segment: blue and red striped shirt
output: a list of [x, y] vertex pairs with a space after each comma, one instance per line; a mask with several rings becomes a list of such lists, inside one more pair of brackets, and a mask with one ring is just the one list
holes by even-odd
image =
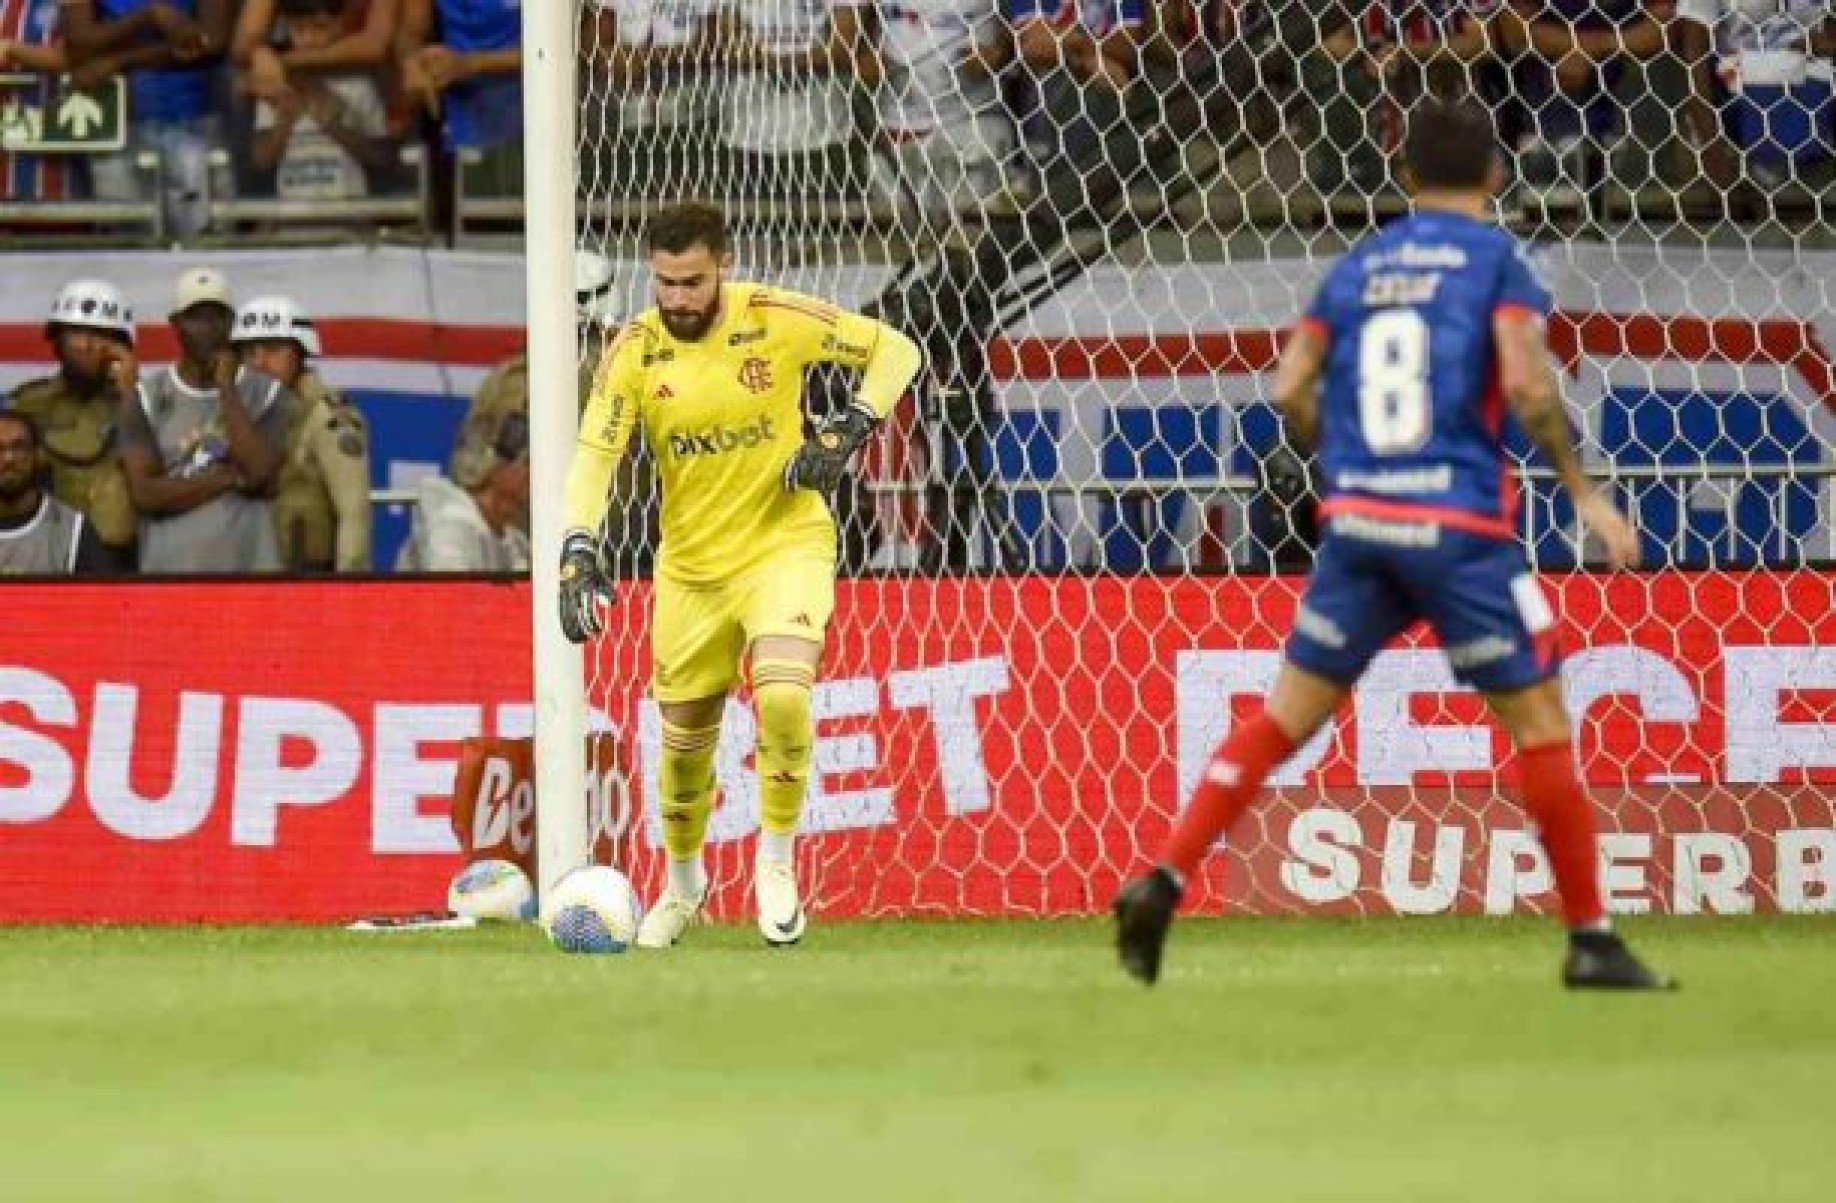
[[[61, 200], [75, 195], [76, 165], [63, 156], [0, 152], [0, 178], [6, 200]], [[0, 0], [0, 39], [22, 45], [45, 46], [56, 44], [59, 38], [58, 18], [59, 0]], [[38, 84], [41, 98], [48, 100], [54, 82], [46, 76]]]

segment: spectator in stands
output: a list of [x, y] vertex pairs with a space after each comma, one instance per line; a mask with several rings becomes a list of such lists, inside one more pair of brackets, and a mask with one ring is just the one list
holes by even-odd
[[239, 310], [230, 340], [245, 364], [277, 379], [298, 398], [291, 412], [273, 509], [280, 557], [285, 570], [298, 573], [367, 572], [372, 569], [372, 512], [370, 502], [370, 460], [365, 420], [357, 407], [326, 385], [312, 369], [309, 360], [322, 352], [318, 331], [290, 297], [270, 296], [249, 301]]
[[396, 561], [399, 572], [526, 572], [530, 565], [528, 423], [526, 413], [498, 410], [482, 455], [455, 455], [456, 478], [433, 475], [419, 482], [410, 537]]
[[[50, 99], [55, 78], [68, 70], [67, 54], [60, 38], [58, 16], [61, 0], [0, 0], [0, 72], [41, 75], [40, 99]], [[65, 154], [45, 155], [0, 151], [0, 198], [16, 201], [54, 201], [82, 197], [89, 191], [83, 158]]]
[[18, 411], [0, 411], [0, 575], [99, 575], [114, 571], [114, 564], [84, 514], [45, 492], [41, 485], [45, 464], [38, 426], [31, 417]]
[[239, 89], [252, 97], [271, 100], [304, 76], [372, 75], [389, 64], [400, 24], [401, 0], [348, 0], [327, 6], [340, 17], [329, 40], [296, 38], [285, 0], [243, 0], [233, 35], [232, 61], [241, 71]]
[[1344, 0], [1332, 28], [1313, 51], [1302, 58], [1300, 68], [1303, 91], [1316, 102], [1319, 128], [1303, 148], [1307, 177], [1317, 191], [1327, 197], [1350, 189], [1361, 195], [1372, 196], [1388, 182], [1388, 170], [1378, 118], [1382, 87], [1381, 47], [1371, 27], [1384, 28], [1382, 4], [1358, 5], [1352, 0]]
[[116, 348], [132, 349], [135, 334], [133, 313], [117, 287], [98, 280], [78, 280], [64, 286], [53, 300], [44, 332], [59, 362], [57, 374], [20, 384], [8, 401], [9, 408], [30, 416], [37, 426], [44, 459], [50, 468], [52, 493], [61, 501], [83, 513], [119, 572], [133, 571], [138, 520], [129, 496], [116, 437], [117, 394], [109, 369]]
[[1574, 205], [1598, 182], [1603, 170], [1602, 142], [1612, 131], [1621, 108], [1612, 93], [1628, 61], [1651, 58], [1667, 48], [1671, 0], [1521, 0], [1518, 5], [1501, 9], [1495, 24], [1501, 52], [1518, 57], [1514, 74], [1518, 97], [1527, 110], [1530, 129], [1518, 147], [1520, 177], [1525, 191], [1545, 204]]
[[520, 25], [520, 0], [405, 0], [396, 50], [404, 87], [410, 98], [441, 123], [443, 141], [448, 151], [473, 150], [483, 152], [483, 159], [469, 174], [468, 190], [494, 195], [521, 195], [521, 140], [522, 120]]
[[583, 157], [580, 167], [582, 190], [599, 196], [608, 189], [593, 178], [598, 171], [607, 173], [618, 192], [642, 196], [716, 195], [721, 142], [717, 91], [699, 77], [703, 67], [711, 64], [717, 36], [720, 0], [594, 0], [580, 43], [588, 51], [586, 93], [605, 100], [585, 107], [582, 119], [607, 123], [585, 131], [585, 142], [598, 152], [598, 158]]
[[[495, 455], [493, 445], [505, 416], [513, 413], [527, 417], [529, 407], [528, 354], [524, 349], [497, 365], [481, 383], [456, 438], [451, 469], [455, 480], [481, 476]], [[573, 263], [577, 327], [581, 353], [577, 373], [577, 405], [583, 411], [601, 354], [617, 325], [609, 310], [614, 269], [606, 258], [586, 248], [576, 248]]]
[[208, 155], [221, 141], [221, 123], [215, 107], [214, 67], [228, 48], [232, 0], [62, 0], [61, 19], [70, 68], [82, 80], [126, 76], [129, 94], [128, 146], [123, 152], [95, 157], [91, 165], [93, 192], [100, 199], [123, 202], [144, 198], [147, 190], [136, 160], [141, 153], [155, 150], [161, 157], [159, 198], [168, 230], [186, 239], [206, 229], [211, 192], [228, 193], [228, 174], [212, 175]]
[[[275, 86], [265, 69], [262, 77], [250, 72], [247, 85], [257, 99], [251, 161], [260, 172], [274, 172], [276, 195], [284, 200], [349, 200], [369, 194], [369, 173], [387, 170], [394, 155], [383, 100], [374, 78], [362, 72], [296, 72]], [[290, 47], [308, 52], [330, 48], [344, 36], [349, 0], [278, 0], [280, 33]]]
[[1124, 98], [1139, 71], [1141, 45], [1148, 35], [1146, 0], [1010, 0], [1009, 14], [1018, 57], [1031, 78], [1033, 96], [1021, 109], [1021, 125], [1043, 172], [1061, 159], [1077, 164], [1085, 162], [1101, 142], [1105, 132], [1122, 118]]
[[1302, 58], [1302, 87], [1319, 105], [1320, 130], [1305, 149], [1308, 178], [1322, 195], [1336, 194], [1347, 188], [1367, 197], [1390, 183], [1387, 160], [1399, 134], [1402, 115], [1418, 97], [1431, 90], [1455, 90], [1495, 100], [1500, 89], [1486, 68], [1496, 64], [1491, 21], [1502, 0], [1342, 0], [1321, 17], [1331, 27], [1315, 51]]
[[868, 0], [728, 0], [713, 34], [712, 54], [723, 73], [722, 133], [736, 160], [734, 188], [743, 195], [765, 196], [858, 194], [864, 190], [864, 175], [856, 171], [850, 150], [854, 133], [849, 72], [864, 33], [863, 16]]
[[960, 215], [976, 210], [1005, 191], [1005, 164], [1016, 146], [1011, 120], [1001, 101], [994, 74], [1012, 57], [1013, 46], [1002, 23], [998, 0], [880, 0], [870, 12], [873, 29], [855, 45], [855, 74], [875, 93], [880, 151], [873, 163], [877, 190], [928, 225], [935, 237], [950, 229]]
[[120, 416], [123, 461], [132, 498], [141, 517], [141, 570], [150, 573], [247, 573], [279, 570], [271, 497], [281, 467], [293, 396], [277, 379], [239, 364], [229, 341], [235, 309], [224, 276], [211, 269], [190, 269], [180, 275], [170, 319], [180, 350], [180, 360], [164, 371], [143, 379], [131, 348], [115, 348], [115, 379], [121, 391]]
[[1677, 0], [1679, 52], [1689, 67], [1692, 82], [1687, 124], [1701, 149], [1706, 175], [1723, 189], [1735, 182], [1735, 152], [1746, 162], [1746, 176], [1771, 191], [1799, 172], [1833, 157], [1833, 117], [1830, 56], [1836, 52], [1836, 17], [1828, 0]]

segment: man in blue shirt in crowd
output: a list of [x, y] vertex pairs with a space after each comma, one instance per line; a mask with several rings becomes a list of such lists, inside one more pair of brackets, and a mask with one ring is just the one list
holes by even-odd
[[521, 81], [520, 0], [406, 0], [397, 52], [407, 93], [441, 123], [444, 146], [450, 151], [473, 149], [486, 152], [467, 191], [482, 190], [497, 194], [520, 194]]
[[206, 227], [211, 189], [227, 190], [227, 172], [213, 180], [209, 162], [210, 150], [222, 140], [215, 69], [228, 47], [232, 16], [232, 0], [62, 0], [61, 19], [70, 68], [79, 79], [98, 80], [125, 74], [128, 82], [128, 145], [119, 153], [97, 157], [91, 164], [93, 192], [97, 199], [126, 202], [142, 198], [149, 186], [135, 162], [142, 152], [152, 150], [161, 154], [160, 197], [168, 232], [186, 239]]

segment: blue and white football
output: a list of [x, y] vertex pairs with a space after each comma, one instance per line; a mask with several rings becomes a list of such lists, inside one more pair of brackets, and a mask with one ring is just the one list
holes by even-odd
[[543, 901], [544, 925], [554, 946], [566, 952], [600, 954], [621, 953], [631, 946], [642, 918], [642, 906], [628, 879], [620, 871], [604, 866], [587, 866], [567, 873]]
[[468, 864], [453, 880], [449, 887], [446, 905], [454, 914], [483, 921], [530, 921], [536, 917], [537, 907], [534, 887], [528, 876], [515, 863], [499, 859], [485, 859]]

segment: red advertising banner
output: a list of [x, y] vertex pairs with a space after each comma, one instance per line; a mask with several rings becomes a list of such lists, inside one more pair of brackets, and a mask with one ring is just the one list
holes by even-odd
[[0, 630], [0, 918], [11, 920], [223, 921], [345, 918], [368, 912], [438, 907], [458, 858], [448, 807], [460, 741], [475, 734], [526, 734], [531, 722], [527, 587], [484, 583], [328, 583], [13, 584], [5, 588], [8, 620]]
[[[0, 921], [317, 921], [436, 906], [461, 859], [447, 809], [463, 739], [529, 732], [529, 597], [521, 583], [330, 582], [9, 586], [0, 644]], [[1292, 579], [1224, 578], [862, 581], [843, 586], [834, 644], [815, 703], [819, 724], [802, 871], [823, 915], [1092, 913], [1153, 850], [1210, 747], [1271, 679], [1298, 588]], [[1621, 910], [1836, 910], [1836, 575], [1804, 572], [1555, 577], [1546, 584], [1565, 619], [1568, 697], [1582, 718], [1578, 753], [1602, 810], [1608, 887]], [[1334, 729], [1303, 749], [1227, 855], [1215, 858], [1196, 900], [1205, 909], [1402, 912], [1547, 910], [1548, 871], [1509, 795], [1515, 772], [1506, 747], [1425, 641], [1386, 650]], [[632, 588], [620, 603], [627, 626], [599, 649], [600, 678], [617, 686], [597, 700], [623, 735], [637, 798], [648, 798], [659, 725], [642, 699], [645, 592]], [[722, 800], [711, 827], [721, 912], [740, 912], [757, 810], [749, 772], [751, 716], [730, 706], [721, 753]], [[647, 827], [632, 848], [641, 887], [654, 881], [657, 855]]]

